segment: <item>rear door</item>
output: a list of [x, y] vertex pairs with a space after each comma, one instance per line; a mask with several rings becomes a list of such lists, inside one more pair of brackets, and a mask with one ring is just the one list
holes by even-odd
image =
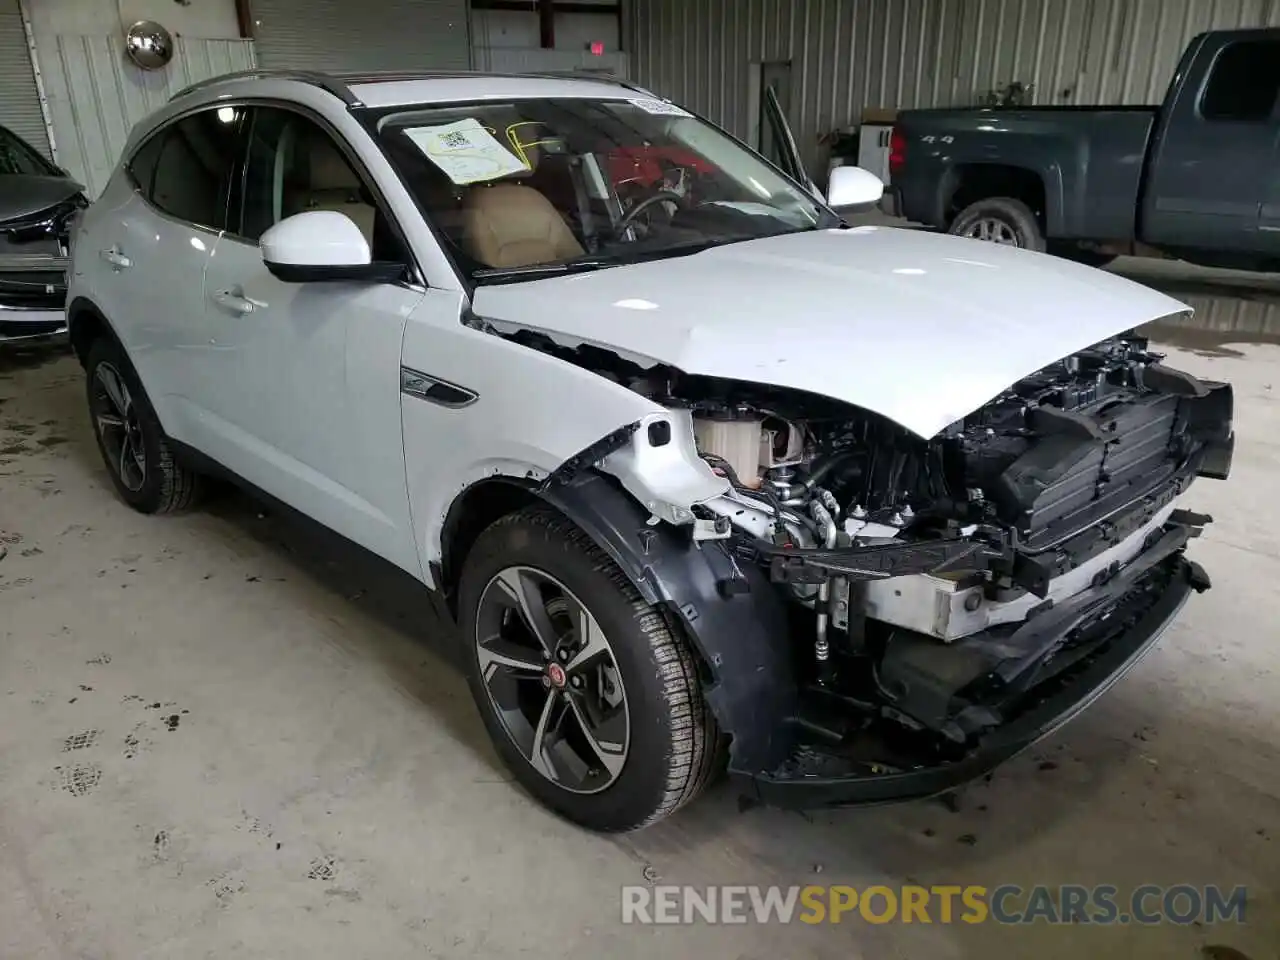
[[225, 223], [227, 199], [245, 111], [226, 105], [196, 111], [170, 123], [143, 142], [91, 209], [95, 226], [90, 237], [77, 241], [77, 268], [92, 276], [87, 286], [121, 335], [166, 431], [176, 439], [190, 443], [197, 424], [192, 416], [191, 398], [201, 389], [188, 364], [193, 348], [202, 345], [204, 306], [201, 294], [204, 270]]
[[1267, 245], [1259, 230], [1264, 205], [1273, 200], [1277, 141], [1276, 109], [1280, 94], [1280, 31], [1210, 34], [1190, 64], [1175, 99], [1167, 105], [1144, 200], [1143, 240], [1162, 246], [1238, 252], [1261, 252]]

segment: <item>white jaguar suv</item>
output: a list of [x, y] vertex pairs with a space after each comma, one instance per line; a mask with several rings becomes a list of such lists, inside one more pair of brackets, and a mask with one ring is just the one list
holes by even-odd
[[502, 759], [536, 799], [592, 830], [626, 830], [657, 821], [694, 797], [723, 766], [745, 794], [775, 804], [811, 806], [927, 796], [986, 771], [1078, 713], [1137, 661], [1206, 576], [1184, 550], [1208, 519], [1175, 502], [1197, 476], [1226, 477], [1233, 447], [1231, 389], [1166, 367], [1134, 327], [1187, 309], [1157, 292], [1064, 260], [964, 239], [848, 224], [834, 210], [877, 201], [883, 185], [858, 168], [835, 169], [826, 199], [813, 188], [771, 95], [765, 101], [779, 155], [770, 161], [681, 107], [631, 86], [594, 79], [465, 75], [347, 77], [262, 72], [224, 77], [185, 91], [133, 131], [117, 172], [77, 226], [68, 307], [71, 340], [86, 370], [93, 427], [119, 496], [153, 514], [192, 506], [208, 473], [227, 475], [309, 516], [421, 579], [438, 612], [458, 623], [475, 702]]

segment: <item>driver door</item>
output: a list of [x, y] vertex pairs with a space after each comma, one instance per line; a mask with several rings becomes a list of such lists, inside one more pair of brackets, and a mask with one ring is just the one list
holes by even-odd
[[281, 107], [252, 107], [239, 196], [232, 196], [228, 227], [214, 247], [204, 278], [204, 304], [209, 345], [201, 352], [207, 381], [200, 447], [239, 476], [357, 543], [420, 576], [421, 567], [411, 533], [401, 428], [400, 353], [405, 324], [425, 292], [407, 283], [335, 282], [287, 283], [272, 275], [264, 264], [258, 242], [264, 231], [285, 217], [309, 210], [333, 210], [347, 215], [366, 233], [374, 258], [409, 263], [409, 256], [390, 218], [368, 187], [369, 181], [335, 137], [310, 116]]
[[785, 117], [774, 88], [770, 86], [764, 86], [764, 116], [772, 135], [765, 139], [766, 158], [820, 200], [824, 197], [807, 173], [794, 137]]

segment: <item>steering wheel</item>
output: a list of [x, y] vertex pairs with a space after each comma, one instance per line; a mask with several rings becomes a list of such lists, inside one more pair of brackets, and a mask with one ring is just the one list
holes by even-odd
[[620, 239], [623, 233], [632, 226], [639, 214], [660, 202], [669, 201], [682, 204], [685, 198], [680, 194], [667, 190], [660, 189], [634, 204], [629, 210], [625, 212], [612, 230], [611, 239]]

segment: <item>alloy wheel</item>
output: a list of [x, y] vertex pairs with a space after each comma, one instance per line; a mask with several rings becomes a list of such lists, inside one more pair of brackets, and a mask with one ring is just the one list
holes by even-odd
[[1004, 245], [1020, 246], [1016, 233], [1012, 227], [1005, 221], [991, 217], [986, 217], [976, 220], [963, 235], [967, 237]]
[[498, 572], [482, 590], [477, 610], [475, 643], [481, 681], [508, 737], [535, 770], [564, 790], [582, 794], [597, 793], [615, 782], [626, 760], [630, 730], [628, 706], [618, 665], [607, 637], [584, 603], [555, 577], [529, 566], [510, 566]]
[[95, 426], [108, 461], [114, 467], [122, 484], [132, 493], [140, 490], [146, 479], [146, 457], [144, 440], [136, 406], [124, 378], [112, 364], [104, 362], [98, 364], [94, 371], [92, 412]]

